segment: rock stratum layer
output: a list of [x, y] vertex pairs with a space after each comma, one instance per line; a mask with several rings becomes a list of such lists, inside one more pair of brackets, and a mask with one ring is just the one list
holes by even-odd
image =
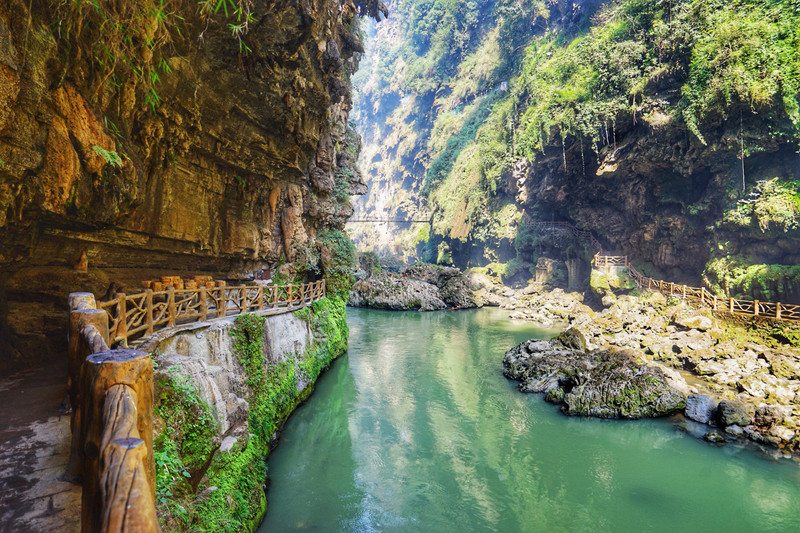
[[[364, 191], [355, 163], [360, 141], [346, 123], [351, 104], [348, 80], [363, 49], [357, 34], [357, 13], [381, 17], [382, 3], [365, 1], [238, 1], [213, 2], [136, 0], [128, 2], [58, 2], [13, 0], [0, 4], [0, 351], [0, 367], [16, 366], [62, 350], [66, 293], [86, 289], [103, 295], [110, 281], [139, 285], [137, 281], [165, 273], [204, 272], [230, 278], [277, 262], [293, 262], [299, 271], [318, 265], [323, 233], [339, 230], [352, 210], [346, 195]], [[88, 273], [78, 263], [83, 253], [88, 261]]]

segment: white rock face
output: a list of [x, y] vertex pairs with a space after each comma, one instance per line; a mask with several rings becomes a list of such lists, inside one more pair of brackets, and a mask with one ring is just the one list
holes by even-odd
[[[247, 413], [248, 402], [239, 396], [247, 377], [234, 351], [234, 341], [231, 332], [234, 325], [233, 319], [212, 322], [187, 331], [181, 331], [159, 343], [156, 374], [170, 374], [189, 377], [197, 386], [200, 397], [210, 406], [218, 424], [220, 434], [224, 433]], [[265, 358], [265, 366], [292, 358], [300, 358], [312, 340], [312, 333], [308, 323], [291, 313], [284, 314], [265, 317], [263, 337], [263, 347]]]

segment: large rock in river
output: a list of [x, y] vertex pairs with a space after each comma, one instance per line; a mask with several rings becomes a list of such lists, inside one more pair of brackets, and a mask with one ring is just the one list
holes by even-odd
[[631, 352], [619, 350], [598, 350], [589, 352], [568, 348], [558, 340], [548, 341], [529, 340], [508, 351], [504, 359], [504, 373], [507, 377], [520, 381], [520, 389], [524, 392], [545, 392], [545, 400], [562, 405], [564, 414], [613, 418], [632, 419], [663, 416], [685, 408], [685, 397], [683, 393], [671, 387], [661, 369], [644, 365], [636, 362]]
[[448, 307], [440, 297], [438, 289], [435, 285], [419, 280], [409, 278], [385, 271], [380, 271], [365, 279], [359, 280], [352, 286], [348, 304], [352, 306], [394, 310], [418, 310], [427, 311], [443, 309]]
[[458, 269], [420, 263], [406, 269], [400, 274], [382, 270], [372, 269], [369, 277], [357, 281], [350, 290], [349, 306], [397, 310], [415, 310], [428, 311], [448, 308], [459, 309], [477, 307], [471, 284]]

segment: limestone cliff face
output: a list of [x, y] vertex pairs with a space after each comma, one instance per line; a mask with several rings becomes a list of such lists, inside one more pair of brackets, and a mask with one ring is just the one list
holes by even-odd
[[[216, 2], [171, 1], [168, 13], [152, 0], [83, 3], [13, 0], [0, 4], [0, 333], [0, 367], [44, 351], [60, 350], [65, 296], [69, 290], [90, 290], [103, 294], [111, 279], [133, 285], [160, 272], [205, 272], [229, 278], [268, 265], [316, 256], [316, 235], [321, 230], [339, 229], [352, 211], [346, 195], [363, 187], [354, 165], [359, 142], [346, 123], [351, 104], [348, 80], [362, 51], [356, 18], [359, 13], [380, 16], [382, 4], [358, 0], [231, 1], [215, 12]], [[72, 267], [85, 250], [89, 267], [88, 274], [76, 273]], [[50, 345], [41, 346], [41, 336], [57, 334]]]
[[[362, 249], [466, 267], [486, 267], [508, 274], [506, 281], [523, 281], [534, 275], [536, 259], [554, 251], [546, 235], [538, 235], [532, 221], [568, 221], [595, 234], [607, 251], [626, 255], [653, 277], [705, 286], [722, 295], [786, 302], [800, 299], [800, 162], [796, 88], [760, 101], [755, 90], [741, 82], [746, 70], [753, 79], [773, 81], [762, 70], [728, 66], [736, 59], [779, 47], [780, 31], [753, 51], [748, 40], [732, 43], [715, 32], [723, 18], [746, 33], [748, 16], [776, 25], [798, 13], [793, 7], [771, 17], [735, 11], [718, 2], [706, 13], [697, 1], [668, 6], [662, 2], [551, 0], [545, 2], [496, 0], [457, 24], [465, 49], [419, 45], [421, 31], [430, 21], [398, 4], [391, 17], [373, 31], [357, 82], [356, 116], [365, 139], [361, 162], [369, 182], [369, 192], [355, 202], [356, 218], [431, 220], [430, 224], [352, 224], [353, 238]], [[735, 48], [740, 56], [726, 57], [726, 46], [708, 47], [716, 39]]]

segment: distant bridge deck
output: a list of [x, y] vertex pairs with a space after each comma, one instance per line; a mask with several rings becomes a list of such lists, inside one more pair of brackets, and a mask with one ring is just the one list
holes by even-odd
[[360, 219], [351, 219], [346, 222], [349, 223], [429, 223], [432, 221], [429, 219], [424, 220], [414, 219], [381, 219], [364, 218]]

